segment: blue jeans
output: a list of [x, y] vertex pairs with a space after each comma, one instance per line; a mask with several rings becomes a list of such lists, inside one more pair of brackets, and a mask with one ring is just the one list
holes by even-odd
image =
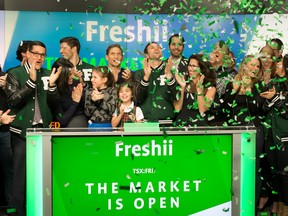
[[4, 180], [5, 191], [5, 195], [8, 206], [12, 206], [12, 192], [13, 172], [13, 160], [11, 144], [11, 138], [10, 133], [11, 132], [8, 131], [4, 132], [0, 132], [0, 165], [3, 171], [4, 176], [0, 178]]

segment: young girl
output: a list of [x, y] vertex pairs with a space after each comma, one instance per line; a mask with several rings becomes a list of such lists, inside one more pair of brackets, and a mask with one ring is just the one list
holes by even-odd
[[88, 127], [111, 127], [111, 121], [112, 115], [116, 109], [117, 99], [117, 91], [114, 85], [114, 78], [107, 66], [101, 66], [93, 68], [92, 75], [91, 81], [92, 87], [85, 92], [85, 113], [89, 120], [88, 123]]
[[133, 88], [131, 84], [127, 83], [122, 83], [119, 87], [118, 91], [119, 103], [119, 104], [114, 113], [112, 117], [112, 127], [123, 127], [125, 122], [141, 122], [144, 118], [142, 111], [140, 107], [134, 106], [133, 97]]
[[179, 113], [174, 123], [174, 125], [179, 127], [183, 126], [190, 127], [199, 126], [203, 126], [208, 125], [208, 117], [206, 113], [209, 109], [214, 99], [216, 93], [215, 82], [215, 76], [214, 72], [210, 70], [208, 66], [202, 59], [200, 55], [191, 55], [188, 62], [188, 77], [186, 81], [184, 77], [180, 78], [178, 74], [176, 78], [181, 87], [180, 99], [175, 102], [174, 103], [175, 110], [180, 112]]

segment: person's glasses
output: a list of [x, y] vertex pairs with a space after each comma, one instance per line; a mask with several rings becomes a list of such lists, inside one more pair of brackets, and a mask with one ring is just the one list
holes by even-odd
[[34, 56], [34, 57], [38, 58], [40, 55], [41, 58], [45, 58], [46, 56], [46, 54], [45, 53], [41, 53], [35, 52], [29, 50], [29, 52], [33, 54]]
[[198, 65], [188, 64], [188, 67], [196, 68], [200, 68], [199, 67]]

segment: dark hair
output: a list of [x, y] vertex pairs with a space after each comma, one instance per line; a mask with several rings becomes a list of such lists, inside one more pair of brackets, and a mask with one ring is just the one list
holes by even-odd
[[81, 46], [79, 40], [77, 38], [70, 36], [69, 37], [65, 37], [61, 39], [60, 40], [60, 44], [63, 43], [67, 43], [69, 46], [70, 47], [72, 48], [75, 47], [77, 48], [77, 52], [79, 55]]
[[285, 72], [286, 81], [285, 84], [286, 90], [285, 88], [287, 94], [288, 92], [288, 54], [285, 54], [284, 58], [283, 56], [283, 68]]
[[213, 51], [219, 47], [217, 47], [218, 45], [221, 50], [222, 55], [223, 54], [222, 62], [222, 66], [226, 68], [231, 68], [233, 64], [232, 60], [234, 59], [232, 58], [231, 57], [231, 52], [229, 48], [225, 42], [226, 41], [220, 40], [216, 43], [216, 44], [213, 49]]
[[106, 50], [106, 55], [108, 55], [111, 49], [116, 47], [119, 48], [123, 56], [123, 50], [121, 46], [119, 45], [121, 44], [112, 44], [108, 46]]
[[134, 89], [133, 84], [130, 82], [124, 82], [120, 84], [119, 83], [117, 90], [118, 90], [117, 95], [118, 95], [120, 90], [122, 89], [120, 88], [126, 87], [130, 88], [133, 94]]
[[70, 91], [70, 87], [68, 83], [68, 80], [70, 76], [71, 70], [74, 67], [72, 63], [68, 60], [64, 58], [58, 58], [54, 63], [52, 66], [52, 70], [54, 67], [56, 70], [60, 67], [62, 67], [62, 69], [58, 79], [57, 78], [56, 84], [58, 88], [60, 93], [65, 93], [63, 92], [69, 93]]
[[199, 54], [193, 54], [189, 57], [188, 61], [188, 65], [191, 59], [193, 59], [197, 60], [200, 68], [200, 72], [205, 76], [203, 83], [204, 86], [206, 87], [211, 86], [215, 87], [216, 85], [216, 75], [214, 71], [210, 62], [205, 62], [203, 59], [203, 55]]
[[[119, 99], [119, 94], [120, 90], [124, 87], [127, 87], [131, 90], [132, 94], [132, 102], [134, 97], [135, 99], [134, 91], [134, 87], [132, 82], [124, 82], [120, 84], [119, 85], [117, 88], [117, 95]], [[120, 103], [120, 98], [119, 101]]]
[[152, 44], [157, 44], [158, 46], [158, 43], [153, 41], [154, 42], [150, 42], [145, 46], [144, 51], [145, 54], [148, 54], [148, 47]]
[[21, 63], [23, 59], [22, 54], [23, 53], [25, 53], [29, 48], [29, 44], [32, 42], [29, 40], [21, 40], [19, 44], [16, 51], [16, 59], [20, 61]]
[[107, 82], [105, 83], [107, 87], [110, 87], [114, 86], [115, 83], [113, 74], [112, 73], [108, 67], [106, 66], [96, 66], [98, 67], [94, 67], [92, 71], [100, 72], [102, 78], [107, 78]]
[[283, 43], [280, 39], [276, 38], [274, 38], [270, 40], [272, 41], [270, 42], [274, 42], [277, 43], [277, 47], [278, 51], [282, 50], [284, 48], [284, 44]]
[[185, 44], [185, 40], [183, 36], [179, 34], [174, 34], [171, 36], [170, 37], [168, 41], [168, 45], [170, 45], [172, 43], [172, 39], [175, 37], [177, 37], [182, 40], [182, 43]]
[[39, 41], [32, 41], [29, 43], [29, 47], [28, 50], [31, 51], [32, 51], [34, 45], [35, 46], [40, 46], [46, 49], [47, 51], [45, 44], [43, 42]]

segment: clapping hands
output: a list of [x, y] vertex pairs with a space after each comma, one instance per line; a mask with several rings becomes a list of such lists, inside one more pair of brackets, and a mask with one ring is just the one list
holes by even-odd
[[75, 102], [79, 103], [81, 99], [83, 91], [83, 86], [80, 82], [76, 87], [73, 88], [72, 94], [71, 97], [72, 95], [72, 100]]
[[267, 91], [263, 92], [260, 93], [260, 96], [264, 98], [269, 99], [273, 98], [276, 93], [276, 90], [274, 86], [272, 88]]
[[103, 99], [104, 98], [104, 94], [98, 91], [97, 87], [96, 90], [95, 88], [91, 94], [91, 98], [93, 101], [97, 101]]

